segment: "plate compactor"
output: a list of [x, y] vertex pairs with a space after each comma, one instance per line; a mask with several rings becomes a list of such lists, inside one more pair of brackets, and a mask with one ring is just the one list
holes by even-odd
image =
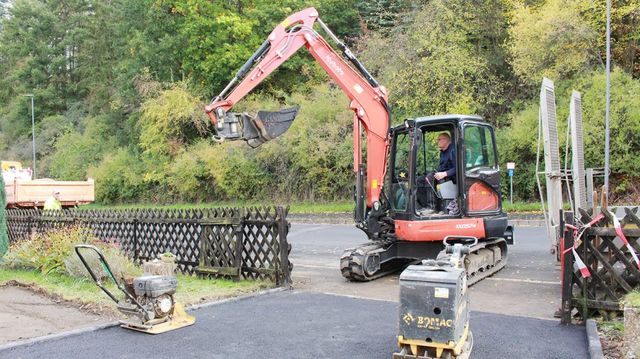
[[[477, 237], [447, 237], [444, 241], [447, 249], [435, 260], [423, 260], [420, 264], [408, 266], [400, 275], [400, 302], [398, 335], [397, 339], [400, 352], [393, 354], [392, 359], [415, 359], [450, 358], [465, 359], [469, 357], [473, 344], [473, 338], [469, 326], [469, 299], [467, 289], [467, 279], [464, 267], [464, 256], [470, 252], [470, 246], [477, 244]], [[455, 241], [459, 243], [450, 244]]]
[[[142, 276], [128, 280], [123, 278], [124, 286], [117, 280], [104, 256], [94, 245], [79, 244], [75, 246], [76, 253], [94, 281], [116, 304], [119, 311], [127, 315], [128, 319], [120, 321], [121, 327], [151, 334], [158, 334], [191, 325], [195, 323], [195, 317], [188, 315], [181, 304], [175, 302], [174, 297], [177, 286], [177, 280], [171, 267], [171, 275], [151, 275], [146, 273]], [[124, 299], [120, 300], [104, 286], [100, 279], [94, 272], [82, 253], [86, 250], [95, 252], [102, 267], [108, 276], [125, 295]]]

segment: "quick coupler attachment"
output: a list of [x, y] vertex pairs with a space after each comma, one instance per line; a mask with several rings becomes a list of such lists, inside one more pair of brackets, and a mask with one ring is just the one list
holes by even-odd
[[264, 143], [279, 136], [288, 130], [296, 116], [298, 112], [298, 107], [284, 109], [276, 112], [264, 111], [259, 111], [255, 117], [245, 113], [227, 113], [217, 118], [216, 135], [214, 135], [214, 140], [221, 142], [225, 140], [245, 140], [250, 147], [254, 148], [258, 147]]

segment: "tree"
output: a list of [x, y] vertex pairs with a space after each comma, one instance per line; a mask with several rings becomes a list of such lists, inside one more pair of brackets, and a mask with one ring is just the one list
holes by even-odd
[[411, 17], [408, 13], [415, 10], [420, 7], [422, 1], [410, 0], [377, 0], [373, 1], [357, 1], [357, 9], [367, 29], [385, 34], [394, 33], [398, 33], [410, 23]]
[[[613, 63], [632, 75], [636, 79], [640, 78], [640, 1], [636, 0], [622, 0], [613, 2], [612, 3], [610, 15], [611, 15], [611, 54]], [[606, 0], [600, 0], [596, 1], [588, 0], [579, 1], [580, 10], [587, 23], [596, 34], [597, 50], [601, 63], [604, 64], [606, 57]]]
[[536, 8], [520, 4], [514, 11], [513, 24], [509, 31], [511, 36], [511, 41], [507, 47], [511, 56], [511, 64], [515, 72], [525, 84], [533, 88], [544, 76], [557, 81], [568, 79], [587, 73], [597, 65], [597, 53], [594, 49], [596, 36], [594, 31], [586, 24], [581, 14], [579, 5], [575, 2], [564, 0], [550, 0]]
[[501, 60], [505, 56], [500, 46], [506, 35], [506, 8], [502, 2], [485, 4], [478, 2], [478, 8], [471, 12], [466, 1], [453, 1], [433, 0], [417, 12], [413, 21], [405, 33], [386, 38], [372, 33], [362, 41], [367, 44], [361, 49], [363, 60], [390, 90], [392, 106], [396, 118], [412, 117], [452, 112], [481, 114], [493, 119], [509, 104], [509, 96], [504, 91], [502, 79], [509, 78], [508, 69]]

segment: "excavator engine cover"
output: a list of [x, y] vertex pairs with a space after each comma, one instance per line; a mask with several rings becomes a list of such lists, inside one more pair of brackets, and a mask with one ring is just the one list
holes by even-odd
[[284, 109], [276, 112], [264, 111], [259, 111], [255, 117], [245, 113], [240, 114], [236, 113], [226, 113], [222, 119], [218, 118], [218, 123], [216, 127], [216, 139], [244, 140], [253, 148], [259, 147], [262, 144], [279, 136], [288, 130], [296, 116], [298, 112], [298, 107]]

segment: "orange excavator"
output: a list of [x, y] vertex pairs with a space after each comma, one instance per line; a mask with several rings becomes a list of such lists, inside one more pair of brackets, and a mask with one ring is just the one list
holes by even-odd
[[[294, 108], [274, 112], [260, 111], [255, 115], [229, 112], [233, 106], [283, 63], [304, 46], [350, 99], [349, 107], [354, 111], [353, 129], [354, 169], [356, 179], [354, 218], [357, 226], [367, 234], [370, 242], [345, 250], [340, 261], [342, 275], [352, 281], [368, 281], [396, 271], [417, 260], [445, 255], [443, 239], [457, 237], [478, 239], [464, 260], [469, 285], [500, 270], [507, 263], [507, 244], [513, 244], [513, 229], [508, 225], [507, 216], [502, 210], [498, 158], [493, 127], [479, 116], [461, 115], [430, 116], [403, 120], [402, 124], [392, 127], [387, 88], [381, 86], [344, 43], [338, 39], [319, 17], [315, 8], [308, 8], [292, 15], [276, 26], [267, 39], [245, 63], [226, 87], [204, 108], [215, 127], [215, 140], [244, 140], [253, 148], [284, 133], [295, 119], [298, 109]], [[443, 135], [449, 138], [454, 171], [448, 171], [448, 177], [436, 180], [440, 158], [436, 140]], [[340, 50], [341, 55], [313, 28], [316, 23]], [[366, 138], [366, 161], [362, 160], [362, 135]]]

